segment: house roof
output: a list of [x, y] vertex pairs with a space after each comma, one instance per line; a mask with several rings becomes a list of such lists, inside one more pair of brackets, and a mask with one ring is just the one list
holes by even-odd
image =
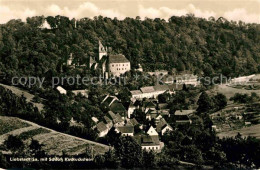
[[60, 86], [59, 85], [56, 89], [60, 92], [66, 92], [66, 90]]
[[143, 93], [139, 90], [133, 90], [129, 92], [133, 95], [138, 95]]
[[191, 119], [187, 116], [189, 115], [175, 115], [176, 121], [185, 121], [183, 120], [188, 121]]
[[106, 116], [104, 116], [104, 118], [106, 122], [107, 123], [111, 123], [113, 121]]
[[131, 118], [133, 119], [130, 119], [131, 124], [134, 126], [139, 124], [135, 118]]
[[148, 87], [143, 87], [139, 89], [144, 93], [148, 93], [156, 91], [155, 90], [153, 86], [146, 86]]
[[108, 111], [109, 116], [113, 119], [112, 120], [116, 119], [117, 118], [115, 114], [111, 111]]
[[110, 106], [110, 110], [114, 112], [114, 113], [118, 113], [123, 114], [127, 111], [126, 110], [122, 103], [117, 101], [113, 102]]
[[92, 119], [94, 122], [98, 122], [99, 121], [96, 117], [92, 117]]
[[134, 133], [134, 126], [119, 126], [117, 127], [116, 128], [122, 133]]
[[122, 117], [118, 114], [115, 114], [111, 111], [108, 112], [109, 115], [112, 119], [114, 123], [117, 123], [123, 121]]
[[102, 104], [104, 104], [110, 106], [112, 104], [113, 100], [117, 100], [118, 99], [114, 96], [107, 96], [103, 99]]
[[97, 129], [99, 132], [103, 132], [103, 131], [107, 130], [107, 127], [105, 123], [103, 122], [99, 122], [97, 125]]
[[121, 54], [116, 54], [118, 55], [109, 55], [109, 63], [129, 63], [129, 61], [125, 56]]
[[141, 145], [144, 146], [145, 146], [160, 145], [160, 141], [158, 136], [154, 136], [144, 135], [141, 137]]
[[164, 91], [169, 90], [169, 89], [168, 85], [157, 85], [155, 86], [154, 87], [155, 91]]
[[174, 114], [174, 115], [178, 116], [176, 115], [188, 115], [194, 112], [194, 110], [176, 110]]
[[160, 131], [167, 126], [170, 126], [168, 127], [173, 128], [169, 125], [168, 124], [163, 117], [158, 123], [156, 127], [156, 129], [158, 132], [162, 132]]

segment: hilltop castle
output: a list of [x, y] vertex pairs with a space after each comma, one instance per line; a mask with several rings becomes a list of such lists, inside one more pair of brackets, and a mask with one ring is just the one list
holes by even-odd
[[[130, 71], [131, 67], [130, 61], [122, 54], [110, 54], [107, 47], [104, 47], [102, 43], [99, 40], [98, 50], [98, 54], [96, 58], [94, 58], [90, 56], [88, 64], [88, 68], [92, 70], [97, 70], [95, 69], [99, 68], [101, 69], [103, 74], [105, 77], [109, 77], [113, 76], [117, 77], [123, 74], [128, 71]], [[72, 54], [69, 59], [67, 61], [67, 65], [69, 66], [73, 65], [73, 59]], [[86, 66], [85, 64], [83, 65], [81, 63], [81, 66]]]

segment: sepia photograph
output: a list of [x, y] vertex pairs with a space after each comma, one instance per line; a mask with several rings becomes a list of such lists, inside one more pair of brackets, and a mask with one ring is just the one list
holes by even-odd
[[188, 169], [260, 169], [260, 0], [81, 0], [0, 0], [0, 170], [11, 169]]

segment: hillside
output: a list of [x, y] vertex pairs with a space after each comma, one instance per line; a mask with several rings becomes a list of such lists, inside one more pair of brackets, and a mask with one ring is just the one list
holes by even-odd
[[11, 90], [12, 93], [20, 97], [23, 95], [26, 99], [26, 102], [31, 102], [34, 106], [38, 108], [39, 111], [42, 111], [44, 106], [42, 103], [36, 103], [32, 101], [34, 97], [34, 95], [24, 90], [18, 88], [14, 86], [5, 85], [0, 83], [0, 87], [1, 86], [9, 90]]
[[32, 138], [39, 141], [40, 143], [44, 145], [43, 150], [47, 152], [47, 154], [52, 155], [62, 155], [62, 151], [64, 151], [69, 155], [76, 155], [85, 152], [87, 146], [93, 147], [94, 154], [100, 154], [104, 153], [108, 151], [109, 147], [105, 145], [91, 141], [76, 137], [63, 133], [58, 132], [41, 126], [34, 123], [17, 118], [13, 117], [0, 116], [0, 145], [2, 145], [5, 139], [10, 135], [15, 135], [19, 137], [24, 141], [29, 144], [30, 139]]
[[[37, 76], [46, 76], [59, 75], [61, 70], [67, 72], [66, 68], [61, 69], [62, 65], [68, 58], [70, 53], [73, 53], [75, 62], [82, 64], [88, 62], [90, 56], [95, 57], [97, 53], [98, 40], [101, 40], [104, 45], [111, 47], [114, 53], [122, 53], [130, 60], [133, 68], [137, 67], [138, 63], [142, 65], [145, 71], [159, 69], [166, 69], [170, 72], [174, 67], [177, 71], [190, 70], [197, 74], [212, 75], [219, 73], [230, 76], [246, 75], [260, 71], [259, 62], [260, 64], [260, 25], [256, 24], [246, 24], [242, 22], [233, 22], [228, 21], [223, 18], [216, 19], [212, 17], [208, 20], [189, 15], [187, 16], [177, 17], [173, 16], [167, 21], [158, 18], [153, 20], [148, 18], [144, 20], [129, 18], [122, 20], [112, 19], [100, 16], [93, 19], [85, 18], [78, 20], [72, 19], [62, 16], [50, 17], [37, 17], [27, 18], [27, 23], [20, 20], [12, 20], [7, 23], [0, 26], [0, 72], [5, 73], [6, 77], [5, 81], [10, 83], [12, 76], [24, 75]], [[51, 27], [51, 29], [41, 28], [45, 18]]]

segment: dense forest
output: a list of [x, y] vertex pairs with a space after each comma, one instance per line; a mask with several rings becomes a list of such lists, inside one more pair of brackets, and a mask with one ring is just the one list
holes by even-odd
[[[82, 64], [87, 62], [90, 56], [97, 55], [98, 40], [101, 40], [103, 44], [111, 48], [114, 53], [122, 53], [130, 60], [133, 68], [136, 68], [139, 63], [143, 66], [144, 70], [149, 71], [160, 69], [165, 69], [169, 71], [176, 69], [178, 71], [189, 70], [199, 75], [213, 75], [221, 73], [227, 76], [232, 76], [245, 75], [258, 72], [260, 71], [260, 25], [229, 21], [223, 18], [216, 19], [212, 17], [208, 19], [197, 18], [192, 15], [177, 17], [173, 16], [167, 21], [160, 18], [140, 20], [140, 17], [132, 18], [127, 18], [123, 20], [113, 19], [100, 16], [93, 18], [95, 19], [84, 18], [77, 20], [61, 16], [51, 17], [39, 16], [28, 18], [26, 22], [19, 20], [10, 20], [8, 23], [0, 25], [0, 72], [8, 79], [15, 75], [38, 76], [45, 77], [47, 73], [58, 74], [62, 71], [67, 71], [62, 66], [68, 58], [70, 53], [74, 53], [74, 59], [81, 62]], [[41, 27], [45, 21], [50, 25], [50, 29]]]

